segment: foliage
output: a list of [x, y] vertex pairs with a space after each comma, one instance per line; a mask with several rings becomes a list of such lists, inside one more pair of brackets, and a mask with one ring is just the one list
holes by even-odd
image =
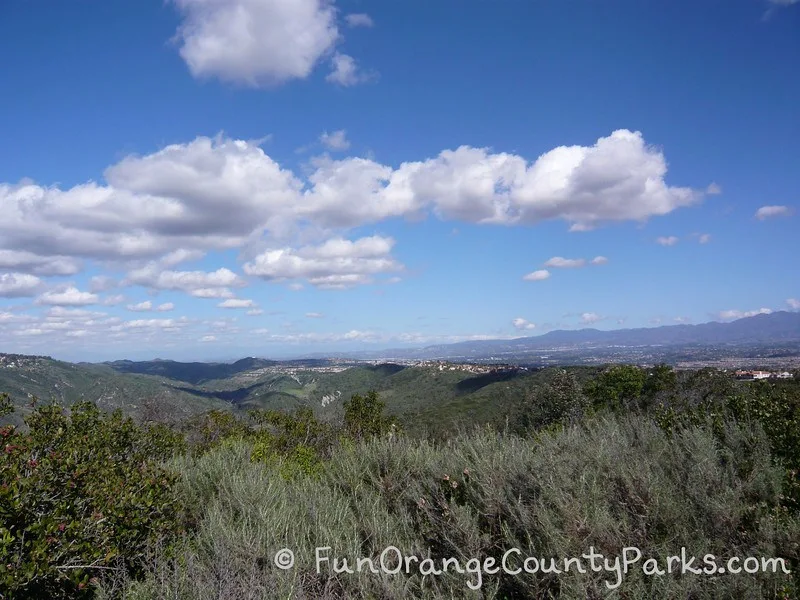
[[526, 401], [510, 418], [511, 429], [516, 432], [525, 433], [547, 427], [579, 423], [588, 407], [588, 400], [574, 374], [562, 369], [555, 371], [550, 379], [545, 383], [537, 387], [528, 394]]
[[594, 402], [595, 406], [600, 406], [615, 409], [623, 408], [632, 402], [638, 400], [644, 390], [646, 379], [646, 373], [638, 367], [630, 365], [614, 365], [605, 370], [601, 374], [586, 385], [585, 392]]
[[[683, 546], [693, 555], [785, 557], [796, 561], [800, 527], [796, 517], [776, 517], [781, 472], [771, 464], [765, 434], [760, 429], [724, 422], [726, 434], [721, 442], [705, 428], [689, 427], [669, 436], [642, 415], [598, 417], [533, 439], [507, 436], [486, 428], [461, 435], [442, 445], [404, 437], [376, 437], [351, 449], [337, 449], [318, 478], [276, 478], [277, 465], [249, 462], [250, 442], [239, 441], [201, 456], [187, 455], [176, 460], [175, 469], [183, 473], [184, 494], [199, 511], [198, 526], [175, 558], [153, 562], [149, 577], [129, 587], [126, 600], [270, 598], [322, 599], [373, 598], [396, 600], [407, 598], [578, 599], [610, 597], [604, 581], [615, 578], [607, 573], [485, 575], [481, 591], [472, 593], [465, 584], [474, 577], [454, 572], [424, 578], [416, 567], [407, 575], [334, 574], [329, 563], [316, 573], [315, 547], [331, 547], [330, 557], [376, 557], [391, 544], [407, 555], [440, 559], [500, 558], [505, 550], [516, 548], [536, 557], [578, 557], [592, 546], [607, 556], [618, 556], [624, 546], [635, 546], [663, 562]], [[794, 584], [786, 575], [760, 574], [722, 577], [688, 576], [646, 577], [633, 568], [613, 598], [796, 598]], [[271, 564], [276, 550], [287, 547], [295, 551], [294, 569], [282, 572]]]
[[354, 394], [349, 401], [344, 402], [344, 433], [356, 440], [363, 440], [387, 433], [396, 425], [396, 418], [383, 415], [386, 405], [385, 401], [381, 400], [376, 391], [372, 390], [365, 395]]
[[277, 461], [281, 463], [281, 475], [288, 479], [303, 475], [313, 476], [321, 473], [322, 457], [330, 454], [333, 441], [333, 431], [330, 425], [320, 422], [315, 418], [312, 410], [307, 408], [299, 408], [292, 415], [275, 411], [250, 410], [250, 416], [261, 428], [254, 433], [254, 444], [251, 456], [251, 461], [269, 463]]
[[227, 439], [246, 436], [249, 432], [247, 425], [232, 412], [219, 410], [213, 410], [198, 416], [191, 420], [187, 429], [187, 434], [190, 445], [196, 452], [204, 452]]
[[[157, 464], [180, 447], [179, 439], [160, 428], [141, 428], [117, 412], [105, 416], [90, 402], [73, 405], [70, 413], [55, 405], [36, 407], [26, 420], [27, 432], [9, 426], [0, 430], [3, 448], [0, 459], [0, 595], [5, 598], [90, 598], [90, 582], [110, 570], [120, 570], [135, 574], [142, 569], [147, 547], [157, 539], [169, 540], [179, 533], [181, 505], [174, 489], [175, 476]], [[8, 397], [2, 397], [3, 413], [8, 410]]]
[[800, 471], [800, 387], [794, 382], [778, 383], [760, 381], [750, 382], [737, 390], [726, 389], [722, 394], [717, 388], [720, 384], [712, 385], [698, 402], [690, 402], [686, 397], [676, 398], [658, 407], [656, 419], [660, 426], [670, 433], [682, 428], [707, 424], [721, 437], [721, 424], [728, 418], [744, 423], [756, 423], [765, 431], [773, 457], [785, 470], [783, 505], [796, 513], [800, 513], [800, 481], [797, 476]]

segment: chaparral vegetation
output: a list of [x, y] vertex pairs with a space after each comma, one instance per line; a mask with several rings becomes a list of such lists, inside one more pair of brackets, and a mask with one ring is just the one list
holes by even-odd
[[[492, 414], [455, 428], [418, 433], [410, 419], [391, 415], [379, 393], [354, 394], [343, 403], [338, 420], [322, 419], [313, 409], [228, 411], [213, 410], [178, 423], [101, 411], [89, 402], [68, 407], [33, 402], [25, 412], [24, 423], [0, 428], [0, 598], [90, 599], [453, 598], [796, 598], [800, 589], [800, 385], [796, 380], [740, 382], [712, 369], [678, 373], [663, 365], [648, 369], [619, 364], [587, 374], [575, 369], [546, 369], [534, 387]], [[592, 548], [607, 557], [621, 556], [627, 546], [661, 561], [684, 550], [692, 556], [783, 558], [789, 572], [648, 575], [632, 567], [616, 591], [609, 588], [617, 577], [606, 571], [484, 574], [478, 591], [467, 586], [475, 577], [452, 569], [440, 575], [422, 575], [418, 563], [399, 573], [343, 572], [317, 567], [315, 548], [330, 547], [330, 557], [377, 558], [391, 545], [406, 554], [437, 561], [500, 558], [511, 547], [541, 559], [579, 557]], [[293, 569], [277, 568], [273, 556], [284, 547], [295, 552]], [[4, 394], [1, 407], [7, 423], [15, 407]]]

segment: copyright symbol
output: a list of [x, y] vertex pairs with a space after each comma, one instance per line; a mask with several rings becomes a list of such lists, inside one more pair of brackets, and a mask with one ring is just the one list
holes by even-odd
[[280, 550], [275, 554], [274, 561], [275, 565], [279, 568], [283, 570], [288, 570], [293, 567], [295, 558], [293, 552], [289, 548], [285, 548]]

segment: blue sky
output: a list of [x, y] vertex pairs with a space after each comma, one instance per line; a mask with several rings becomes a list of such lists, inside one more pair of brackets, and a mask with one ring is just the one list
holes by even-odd
[[7, 0], [0, 5], [0, 229], [0, 351], [47, 354], [72, 361], [159, 357], [185, 359], [273, 356], [531, 335], [562, 328], [613, 328], [729, 320], [757, 312], [800, 309], [797, 220], [800, 179], [800, 78], [800, 3], [795, 0], [596, 1], [588, 0], [407, 0], [403, 2], [237, 0], [101, 1]]

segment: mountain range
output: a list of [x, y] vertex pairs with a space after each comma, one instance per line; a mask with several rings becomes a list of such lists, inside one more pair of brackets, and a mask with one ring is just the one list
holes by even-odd
[[[493, 356], [545, 351], [606, 349], [610, 347], [669, 347], [674, 348], [694, 346], [708, 347], [737, 345], [756, 346], [792, 344], [800, 343], [800, 312], [779, 311], [768, 314], [760, 314], [728, 322], [711, 322], [700, 324], [683, 324], [643, 328], [622, 329], [605, 331], [592, 328], [576, 330], [556, 330], [540, 335], [512, 339], [469, 341], [410, 349], [395, 349], [341, 353], [336, 356], [358, 359], [372, 359], [389, 358], [419, 360], [442, 358], [467, 358], [484, 359]], [[310, 356], [318, 357], [331, 355], [315, 354]]]

